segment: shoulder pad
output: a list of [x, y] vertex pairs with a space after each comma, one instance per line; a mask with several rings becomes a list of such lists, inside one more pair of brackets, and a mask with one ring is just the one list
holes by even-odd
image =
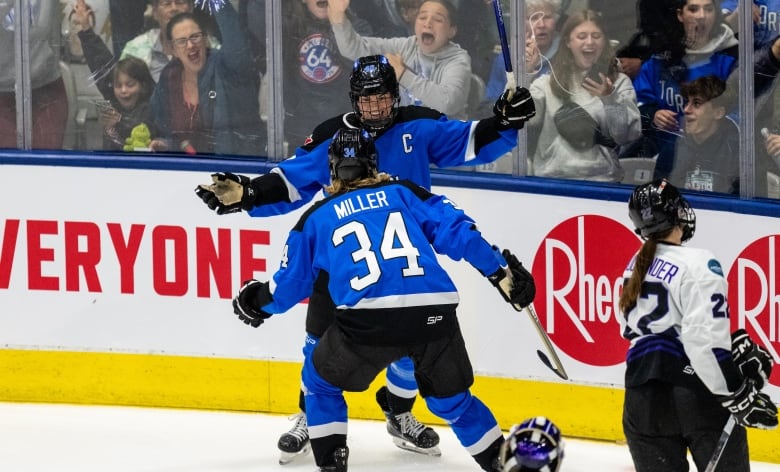
[[332, 138], [335, 133], [340, 129], [344, 127], [344, 124], [349, 114], [339, 115], [325, 120], [315, 127], [312, 133], [302, 147], [307, 150], [313, 149], [323, 142]]
[[397, 123], [402, 122], [410, 121], [418, 119], [429, 119], [440, 120], [446, 116], [442, 113], [432, 108], [410, 105], [412, 106], [407, 106], [399, 107], [395, 122]]

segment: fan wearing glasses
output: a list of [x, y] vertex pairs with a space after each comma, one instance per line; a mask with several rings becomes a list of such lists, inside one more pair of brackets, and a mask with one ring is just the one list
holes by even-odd
[[173, 55], [172, 46], [164, 39], [164, 33], [169, 22], [173, 17], [180, 13], [193, 11], [193, 0], [152, 0], [152, 8], [153, 18], [158, 24], [160, 29], [154, 28], [142, 33], [126, 43], [121, 53], [120, 59], [129, 56], [138, 57], [148, 64], [153, 77], [157, 82], [163, 68], [167, 65]]
[[173, 59], [162, 71], [151, 101], [153, 118], [164, 139], [152, 143], [153, 149], [159, 151], [181, 151], [203, 153], [258, 155], [264, 152], [262, 139], [258, 131], [261, 127], [258, 103], [258, 73], [254, 70], [246, 29], [241, 27], [238, 14], [230, 2], [225, 2], [224, 6], [213, 14], [222, 36], [222, 46], [219, 50], [210, 48], [206, 26], [200, 18], [189, 12], [181, 13], [171, 18], [164, 31], [173, 51]]

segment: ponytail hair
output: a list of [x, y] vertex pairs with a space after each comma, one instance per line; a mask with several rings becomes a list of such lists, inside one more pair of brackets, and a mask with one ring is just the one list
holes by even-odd
[[633, 271], [630, 277], [624, 286], [619, 301], [619, 308], [624, 315], [634, 307], [641, 293], [642, 282], [655, 257], [658, 241], [664, 239], [672, 232], [674, 227], [665, 231], [653, 234], [645, 241], [635, 257]]

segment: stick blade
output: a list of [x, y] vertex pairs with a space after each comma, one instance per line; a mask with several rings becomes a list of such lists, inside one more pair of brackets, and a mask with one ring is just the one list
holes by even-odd
[[564, 380], [569, 380], [567, 373], [560, 370], [555, 367], [550, 360], [547, 355], [540, 350], [536, 350], [537, 354], [541, 361], [551, 370], [557, 375]]

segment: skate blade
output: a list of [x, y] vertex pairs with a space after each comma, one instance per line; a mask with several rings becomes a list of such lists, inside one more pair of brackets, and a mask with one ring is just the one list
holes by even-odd
[[393, 441], [396, 446], [401, 449], [421, 454], [430, 456], [437, 457], [441, 456], [441, 452], [438, 446], [434, 446], [429, 448], [422, 448], [415, 445], [401, 438], [393, 437]]
[[279, 462], [280, 465], [285, 465], [293, 461], [302, 456], [307, 455], [310, 450], [310, 444], [307, 443], [301, 451], [297, 452], [290, 452], [280, 451], [280, 455]]

